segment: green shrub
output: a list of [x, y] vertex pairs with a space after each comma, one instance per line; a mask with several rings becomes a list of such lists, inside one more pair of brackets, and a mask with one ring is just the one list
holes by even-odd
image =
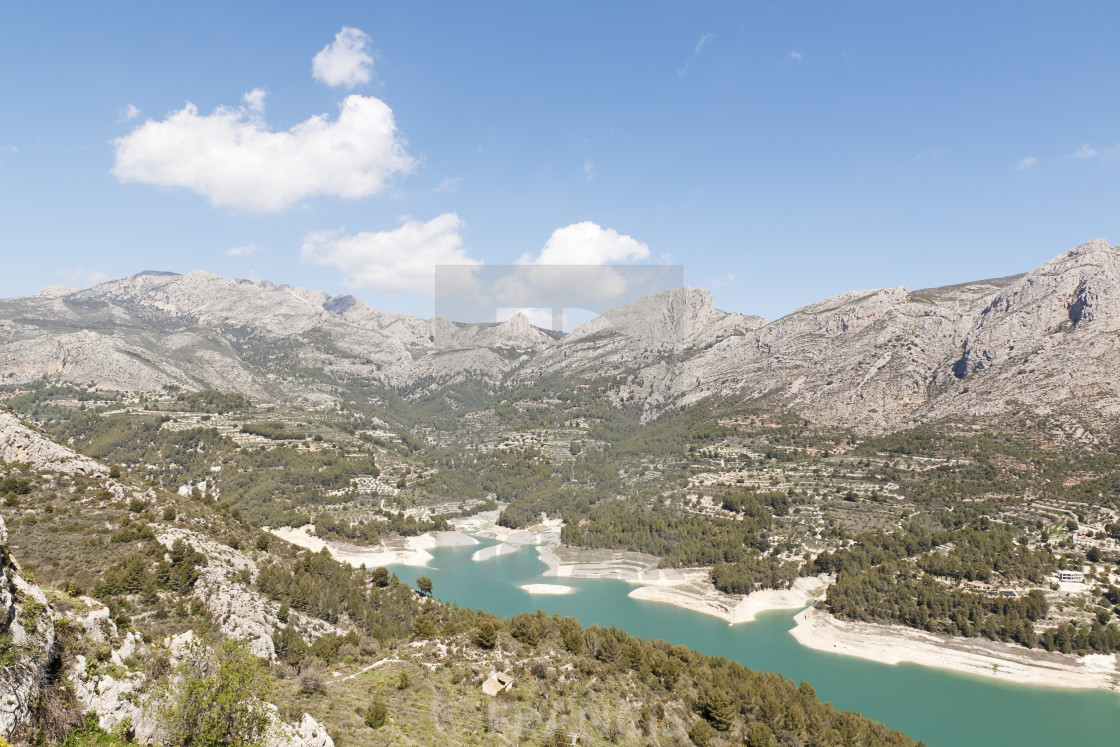
[[366, 710], [364, 721], [367, 726], [372, 729], [379, 729], [387, 723], [389, 714], [386, 706], [379, 700], [374, 700]]

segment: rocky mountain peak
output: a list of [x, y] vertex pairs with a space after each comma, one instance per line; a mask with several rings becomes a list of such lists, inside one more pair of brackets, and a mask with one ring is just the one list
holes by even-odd
[[605, 332], [614, 333], [662, 346], [676, 346], [687, 345], [707, 326], [728, 316], [725, 312], [716, 311], [710, 291], [683, 286], [633, 301], [605, 312], [591, 321], [579, 326], [568, 336], [567, 341], [574, 342], [589, 336]]
[[1053, 341], [1047, 337], [1053, 333], [1068, 333], [1083, 329], [1088, 325], [1098, 327], [1098, 332], [1114, 332], [1120, 327], [1120, 251], [1101, 238], [1072, 249], [1027, 273], [995, 295], [974, 324], [964, 343], [962, 356], [953, 366], [954, 373], [961, 378], [1008, 358], [1034, 354], [1052, 345]]
[[1098, 254], [1102, 254], [1115, 255], [1116, 248], [1111, 246], [1107, 240], [1103, 238], [1097, 238], [1083, 244], [1070, 250], [1065, 256], [1071, 259], [1081, 258]]
[[533, 326], [527, 316], [520, 312], [517, 312], [505, 323], [509, 325], [510, 331], [515, 334], [522, 335], [529, 333]]
[[330, 298], [322, 304], [323, 308], [341, 316], [345, 316], [347, 312], [354, 309], [358, 309], [365, 306], [360, 300], [351, 295], [343, 295]]
[[68, 286], [60, 285], [50, 285], [36, 292], [32, 297], [39, 298], [61, 298], [77, 292], [77, 289]]

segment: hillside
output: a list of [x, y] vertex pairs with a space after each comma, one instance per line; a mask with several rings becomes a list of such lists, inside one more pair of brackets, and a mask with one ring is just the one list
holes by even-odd
[[[612, 628], [582, 628], [574, 619], [523, 614], [510, 620], [446, 606], [381, 572], [360, 572], [321, 553], [302, 551], [263, 532], [228, 503], [198, 493], [181, 495], [76, 454], [2, 411], [5, 424], [0, 448], [19, 441], [21, 460], [0, 465], [0, 658], [0, 736], [17, 744], [192, 744], [207, 740], [205, 729], [221, 728], [219, 741], [303, 747], [361, 744], [487, 743], [493, 739], [525, 743], [644, 742], [667, 744], [771, 743], [904, 745], [913, 742], [866, 719], [819, 703], [812, 688], [660, 642], [646, 642]], [[499, 672], [514, 679], [512, 688], [491, 698], [482, 687]]]

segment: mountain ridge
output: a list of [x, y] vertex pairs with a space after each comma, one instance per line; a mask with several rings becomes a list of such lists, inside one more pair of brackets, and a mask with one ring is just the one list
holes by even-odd
[[[0, 384], [21, 385], [43, 378], [128, 391], [155, 391], [167, 386], [232, 390], [251, 397], [323, 404], [341, 400], [340, 386], [356, 380], [393, 390], [407, 399], [473, 380], [497, 390], [529, 386], [546, 379], [615, 377], [614, 401], [639, 403], [646, 417], [711, 398], [737, 405], [777, 406], [800, 412], [811, 420], [876, 432], [938, 419], [989, 417], [1028, 412], [1049, 418], [1077, 412], [1088, 429], [1120, 411], [1120, 392], [1112, 373], [1118, 363], [1114, 332], [1120, 328], [1120, 251], [1100, 238], [1071, 249], [1027, 273], [911, 291], [904, 287], [850, 291], [817, 301], [772, 321], [717, 309], [708, 290], [679, 287], [616, 307], [560, 337], [532, 326], [523, 315], [499, 324], [480, 325], [382, 312], [356, 298], [268, 282], [231, 279], [200, 271], [180, 275], [147, 271], [74, 292], [0, 301]], [[320, 377], [292, 377], [295, 370], [320, 371]], [[1078, 376], [1071, 376], [1069, 358], [1079, 360]]]

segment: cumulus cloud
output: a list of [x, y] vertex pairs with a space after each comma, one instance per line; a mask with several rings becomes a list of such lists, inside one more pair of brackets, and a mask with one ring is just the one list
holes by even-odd
[[1022, 170], [1028, 169], [1032, 167], [1037, 164], [1038, 160], [1035, 156], [1029, 156], [1024, 158], [1019, 161], [1016, 167], [1017, 169]]
[[265, 93], [256, 88], [244, 96], [246, 107], [232, 108], [220, 107], [202, 116], [191, 102], [162, 121], [149, 120], [127, 135], [113, 141], [116, 158], [112, 173], [121, 181], [191, 189], [207, 197], [212, 205], [262, 212], [278, 212], [302, 200], [321, 194], [353, 199], [377, 194], [393, 174], [410, 172], [416, 164], [406, 152], [404, 139], [398, 134], [391, 108], [376, 97], [346, 96], [334, 121], [327, 115], [316, 115], [286, 131], [270, 131], [262, 118]]
[[130, 102], [121, 112], [121, 116], [124, 121], [133, 120], [140, 116], [141, 110]]
[[242, 99], [247, 109], [251, 112], [263, 114], [265, 110], [265, 104], [266, 92], [260, 88], [256, 88], [243, 95]]
[[650, 255], [648, 246], [630, 236], [621, 234], [613, 229], [604, 228], [593, 222], [585, 221], [557, 229], [552, 234], [538, 256], [534, 258], [527, 254], [520, 258], [519, 263], [543, 265], [599, 265], [614, 262], [622, 262], [648, 259]]
[[[556, 229], [537, 256], [527, 253], [518, 260], [519, 270], [493, 284], [498, 307], [523, 307], [525, 299], [569, 299], [563, 306], [577, 308], [593, 308], [605, 300], [621, 298], [627, 293], [634, 276], [606, 265], [648, 259], [650, 255], [648, 246], [632, 237], [588, 221]], [[586, 266], [601, 267], [590, 274]], [[542, 303], [542, 308], [551, 305]]]
[[464, 224], [456, 213], [445, 213], [427, 222], [406, 219], [399, 228], [387, 231], [346, 234], [344, 229], [313, 232], [305, 236], [301, 250], [301, 262], [332, 267], [344, 275], [344, 285], [350, 288], [392, 292], [409, 291], [431, 291], [434, 286], [434, 269], [436, 264], [475, 265], [481, 264], [469, 256], [460, 233]]
[[1085, 159], [1094, 157], [1099, 155], [1099, 151], [1095, 150], [1087, 143], [1085, 143], [1072, 154], [1072, 158], [1077, 159]]
[[735, 281], [735, 276], [733, 272], [728, 272], [723, 275], [712, 279], [711, 283], [713, 287], [724, 287], [733, 284]]
[[434, 192], [457, 192], [461, 189], [462, 179], [461, 175], [454, 177], [444, 177], [440, 184], [435, 187]]
[[248, 256], [263, 251], [262, 248], [254, 244], [248, 244], [231, 248], [226, 251], [226, 255], [230, 257], [237, 257]]
[[332, 87], [342, 86], [349, 88], [370, 82], [373, 71], [373, 57], [367, 50], [371, 41], [369, 36], [359, 29], [351, 27], [343, 27], [332, 42], [315, 55], [312, 61], [312, 71], [314, 78]]

